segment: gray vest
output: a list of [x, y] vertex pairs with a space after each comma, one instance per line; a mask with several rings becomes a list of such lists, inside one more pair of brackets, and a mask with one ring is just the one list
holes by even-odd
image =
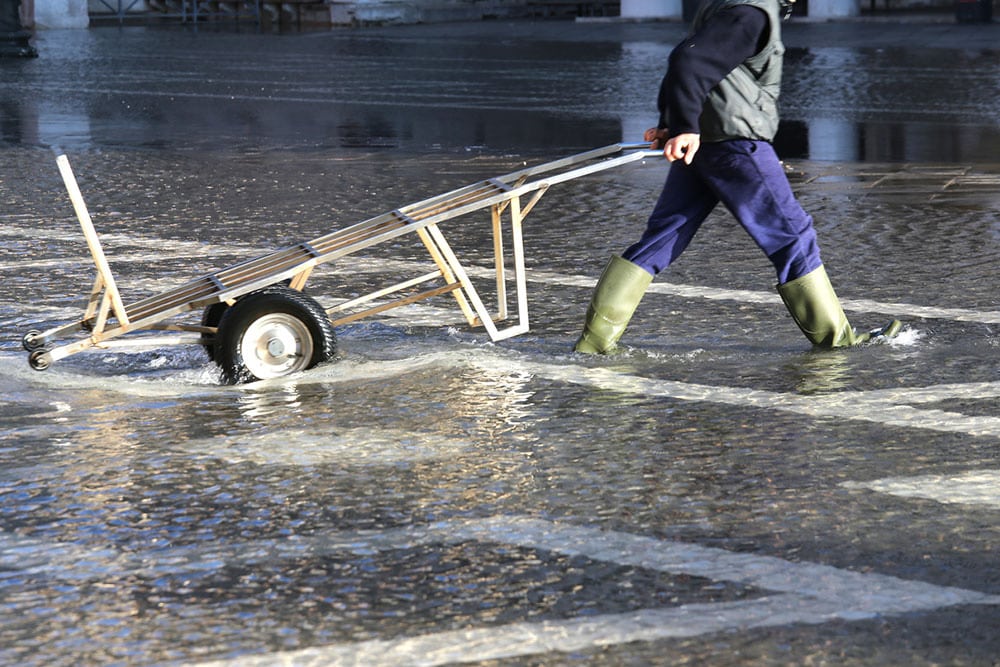
[[725, 8], [737, 5], [750, 5], [764, 10], [769, 18], [770, 29], [767, 43], [761, 51], [745, 61], [710, 91], [699, 120], [702, 142], [715, 142], [738, 138], [771, 141], [777, 132], [779, 120], [777, 102], [780, 90], [783, 57], [785, 49], [781, 39], [781, 14], [778, 0], [707, 0], [701, 7], [693, 22], [695, 32], [715, 13]]

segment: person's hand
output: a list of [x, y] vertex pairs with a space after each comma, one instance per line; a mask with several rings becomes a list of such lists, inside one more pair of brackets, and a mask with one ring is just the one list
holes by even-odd
[[682, 158], [686, 165], [691, 163], [700, 146], [700, 134], [694, 133], [686, 133], [678, 135], [667, 140], [664, 149], [664, 154], [667, 159], [672, 162]]
[[650, 150], [660, 150], [664, 148], [668, 134], [667, 130], [653, 127], [646, 130], [644, 134], [644, 141], [650, 142]]

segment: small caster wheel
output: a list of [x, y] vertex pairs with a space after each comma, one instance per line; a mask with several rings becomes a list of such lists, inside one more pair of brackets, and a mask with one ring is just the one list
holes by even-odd
[[51, 366], [52, 360], [48, 351], [44, 349], [35, 349], [29, 356], [29, 364], [34, 370], [41, 371], [47, 370]]
[[22, 344], [25, 350], [29, 352], [32, 352], [40, 348], [44, 345], [44, 341], [41, 337], [42, 332], [37, 330], [29, 330], [24, 336], [22, 340]]

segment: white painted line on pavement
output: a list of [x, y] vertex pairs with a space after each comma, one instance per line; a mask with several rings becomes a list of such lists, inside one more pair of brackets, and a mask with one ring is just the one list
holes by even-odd
[[198, 664], [190, 667], [274, 667], [278, 665], [301, 667], [422, 667], [485, 661], [561, 652], [583, 651], [632, 642], [699, 636], [721, 631], [796, 624], [819, 624], [837, 619], [837, 609], [833, 604], [787, 595], [730, 603], [682, 605], [674, 608], [641, 610], [635, 612], [529, 623], [520, 623], [440, 632], [388, 640], [374, 640], [309, 648], [296, 651], [258, 655], [249, 655]]
[[989, 507], [995, 509], [1000, 509], [1000, 470], [978, 470], [957, 474], [928, 475], [909, 477], [892, 477], [869, 481], [844, 482], [841, 486], [850, 489], [865, 489], [899, 497], [928, 499], [947, 504], [963, 504]]
[[[804, 395], [735, 387], [704, 385], [636, 376], [601, 367], [518, 362], [517, 369], [548, 379], [628, 394], [691, 401], [699, 401], [788, 412], [819, 418], [833, 418], [863, 421], [892, 426], [983, 436], [1000, 437], [1000, 417], [967, 415], [934, 409], [918, 409], [905, 404], [908, 390], [904, 389], [874, 392], [845, 391], [818, 395]], [[966, 395], [967, 386], [951, 384], [914, 390], [920, 402], [939, 401], [958, 395]], [[1000, 396], [1000, 382], [969, 384], [976, 397]], [[511, 360], [475, 358], [469, 362], [487, 369], [511, 368]]]
[[[946, 308], [860, 299], [840, 298], [844, 310], [886, 314], [900, 318], [912, 317], [995, 324], [1000, 323], [1000, 311], [985, 311], [957, 308]], [[106, 234], [101, 237], [106, 242], [121, 242], [133, 247], [154, 246], [161, 257], [166, 252], [180, 258], [194, 256], [203, 257], [214, 253], [228, 255], [243, 253], [251, 257], [267, 251], [267, 249], [229, 244], [223, 247], [200, 242], [172, 240], [166, 243], [162, 238], [117, 234]], [[717, 288], [660, 281], [649, 285], [648, 293], [686, 298], [780, 305], [781, 301], [775, 291], [764, 291]], [[329, 268], [336, 273], [382, 273], [389, 269], [400, 270], [425, 270], [430, 261], [397, 260], [390, 258], [360, 255], [354, 256], [349, 268], [340, 263]], [[596, 276], [573, 275], [534, 269], [527, 272], [527, 280], [531, 282], [591, 289], [596, 283]], [[495, 276], [495, 269], [471, 265], [465, 267], [470, 276], [492, 280]], [[149, 261], [145, 254], [116, 254], [114, 260], [119, 263]], [[7, 231], [0, 235], [21, 236], [25, 234], [20, 230]], [[37, 260], [39, 268], [51, 266], [53, 260]], [[23, 270], [31, 265], [19, 259], [15, 268]], [[82, 254], [79, 263], [90, 263], [89, 258]], [[31, 228], [30, 232], [33, 236], [38, 231]], [[387, 316], [399, 315], [391, 312]]]
[[879, 613], [909, 611], [965, 603], [1000, 603], [1000, 597], [961, 589], [944, 587], [877, 574], [865, 574], [807, 562], [791, 562], [775, 557], [732, 552], [722, 549], [666, 540], [520, 516], [503, 516], [451, 524], [450, 532], [457, 537], [528, 546], [570, 555], [580, 555], [596, 560], [632, 565], [664, 572], [702, 577], [717, 581], [732, 581], [768, 590], [836, 601], [852, 614], [873, 615]]
[[[886, 314], [899, 318], [912, 317], [986, 323], [1000, 323], [1000, 311], [984, 311], [956, 308], [944, 308], [903, 303], [882, 302], [865, 299], [840, 298], [844, 310]], [[650, 285], [646, 292], [653, 294], [676, 296], [684, 298], [781, 305], [781, 301], [776, 292], [717, 288], [660, 281]], [[527, 276], [529, 281], [578, 287], [591, 288], [596, 284], [596, 277], [589, 277], [540, 271], [530, 271]]]
[[[385, 533], [395, 538], [389, 543], [373, 535], [372, 548], [402, 548], [413, 543], [452, 543], [470, 540], [519, 546], [652, 569], [676, 575], [683, 574], [753, 586], [768, 592], [765, 596], [736, 602], [698, 603], [622, 613], [447, 631], [400, 638], [346, 643], [201, 663], [198, 667], [250, 667], [264, 665], [362, 665], [371, 666], [436, 665], [591, 649], [630, 642], [705, 635], [719, 631], [874, 618], [879, 615], [931, 610], [954, 605], [1000, 605], [1000, 596], [900, 579], [892, 576], [859, 573], [814, 563], [796, 563], [769, 556], [761, 556], [522, 516], [502, 516], [476, 520], [458, 520]], [[356, 549], [363, 548], [356, 533], [348, 541]], [[390, 544], [401, 537], [404, 544]], [[331, 544], [343, 543], [332, 536]]]
[[[303, 427], [264, 431], [252, 439], [236, 436], [207, 438], [185, 441], [180, 447], [195, 454], [213, 457], [231, 464], [249, 462], [259, 465], [292, 465], [307, 466], [335, 463], [345, 466], [377, 465], [382, 466], [453, 458], [473, 446], [468, 440], [438, 437], [432, 433], [415, 433], [401, 429], [369, 427], [336, 429]], [[282, 406], [266, 405], [258, 417], [266, 420], [269, 414], [278, 411]]]

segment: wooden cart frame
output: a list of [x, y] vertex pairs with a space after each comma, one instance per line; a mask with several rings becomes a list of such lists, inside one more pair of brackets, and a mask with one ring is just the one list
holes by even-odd
[[[59, 155], [56, 160], [97, 272], [81, 319], [45, 331], [31, 330], [22, 339], [32, 367], [43, 371], [59, 360], [89, 349], [140, 345], [201, 344], [223, 368], [225, 377], [234, 382], [277, 377], [308, 368], [332, 355], [333, 327], [436, 296], [452, 293], [470, 326], [483, 326], [494, 342], [529, 331], [522, 222], [550, 186], [661, 154], [642, 145], [614, 144], [485, 180], [414, 203], [307, 241], [204, 275], [169, 290], [125, 304], [66, 155]], [[434, 271], [324, 309], [300, 292], [316, 267], [409, 233], [417, 233], [436, 267]], [[497, 311], [490, 313], [439, 226], [442, 222], [488, 208], [492, 226]], [[508, 260], [513, 270], [518, 320], [502, 329], [496, 326], [509, 318], [507, 302]], [[244, 297], [259, 292], [255, 314], [237, 318], [231, 313]], [[172, 320], [189, 311], [203, 311], [200, 324], [183, 324]], [[223, 341], [215, 340], [233, 320], [242, 319], [240, 330]], [[171, 332], [167, 335], [122, 338], [127, 334], [152, 331]], [[377, 300], [406, 291], [407, 295], [374, 305]], [[503, 239], [505, 225], [510, 239], [509, 252]], [[438, 286], [421, 288], [432, 281]], [[76, 340], [59, 342], [70, 335]]]

